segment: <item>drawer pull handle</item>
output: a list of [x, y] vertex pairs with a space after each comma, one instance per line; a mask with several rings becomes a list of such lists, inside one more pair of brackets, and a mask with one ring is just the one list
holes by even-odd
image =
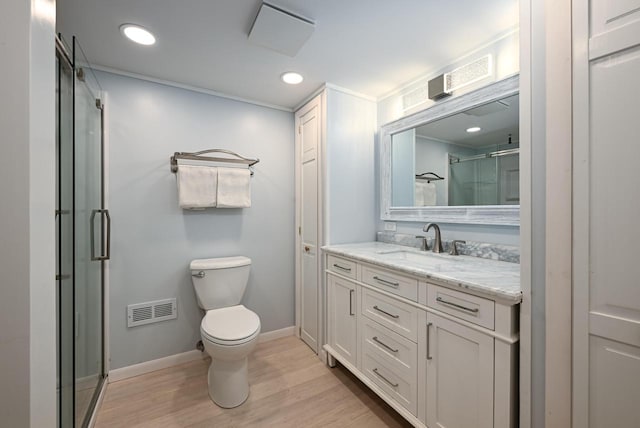
[[356, 314], [354, 313], [353, 312], [353, 295], [355, 291], [354, 289], [350, 289], [349, 292], [350, 292], [349, 299], [349, 315], [352, 316]]
[[377, 336], [375, 336], [371, 339], [388, 350], [392, 352], [397, 353], [398, 351], [398, 349], [394, 349], [389, 346], [378, 339]]
[[382, 309], [381, 309], [376, 305], [372, 308], [382, 313], [395, 319], [399, 318], [399, 315], [395, 315], [388, 312]]
[[375, 369], [374, 367], [373, 372], [384, 381], [391, 386], [395, 388], [399, 386], [399, 384], [398, 383], [394, 383], [390, 381], [384, 376], [380, 373], [378, 371], [376, 367]]
[[430, 321], [428, 324], [427, 322], [426, 337], [427, 346], [426, 355], [426, 359], [431, 361], [432, 357], [430, 354], [430, 328], [432, 325], [432, 323]]
[[388, 281], [384, 279], [377, 277], [379, 276], [375, 276], [372, 278], [384, 285], [390, 286], [396, 288], [398, 288], [400, 284], [398, 282], [394, 282]]
[[470, 308], [451, 302], [445, 300], [440, 297], [437, 297], [436, 300], [438, 302], [447, 305], [452, 306], [459, 309], [474, 313], [478, 313], [480, 309], [476, 308]]
[[347, 272], [351, 272], [351, 268], [347, 268], [342, 266], [338, 264], [333, 264], [333, 266], [337, 268]]

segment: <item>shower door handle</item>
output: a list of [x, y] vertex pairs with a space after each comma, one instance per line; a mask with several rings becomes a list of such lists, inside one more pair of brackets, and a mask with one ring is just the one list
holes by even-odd
[[[90, 221], [90, 236], [91, 258], [92, 261], [104, 261], [110, 259], [110, 246], [111, 224], [111, 220], [110, 215], [108, 209], [94, 209], [91, 214]], [[100, 255], [96, 256], [95, 251], [95, 217], [99, 212], [102, 219], [102, 216], [106, 217], [106, 234], [105, 238], [106, 244], [101, 250]]]

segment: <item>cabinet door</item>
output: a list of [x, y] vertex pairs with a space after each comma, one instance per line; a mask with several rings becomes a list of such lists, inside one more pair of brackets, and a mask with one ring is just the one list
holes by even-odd
[[317, 353], [322, 334], [320, 330], [321, 320], [319, 279], [321, 274], [319, 248], [322, 244], [319, 231], [321, 220], [318, 215], [320, 189], [319, 178], [320, 164], [319, 147], [321, 139], [321, 106], [320, 97], [317, 97], [296, 113], [296, 122], [298, 131], [296, 135], [297, 185], [298, 202], [297, 206], [298, 246], [297, 262], [300, 297], [299, 298], [300, 311], [299, 316], [301, 338], [306, 343]]
[[493, 428], [494, 390], [494, 339], [477, 331], [432, 314], [427, 314], [427, 332], [426, 409], [427, 425], [431, 428]]
[[349, 281], [330, 275], [328, 275], [328, 312], [329, 334], [329, 345], [345, 359], [355, 367], [357, 359], [356, 351], [357, 347], [356, 298], [355, 284]]

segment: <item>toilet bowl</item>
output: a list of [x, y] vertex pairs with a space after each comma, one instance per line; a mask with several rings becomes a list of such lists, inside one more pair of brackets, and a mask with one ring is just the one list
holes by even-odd
[[192, 280], [199, 306], [206, 311], [200, 327], [201, 336], [205, 350], [212, 359], [208, 372], [208, 390], [210, 398], [220, 407], [231, 408], [241, 405], [249, 396], [248, 370], [248, 356], [255, 347], [261, 328], [259, 316], [240, 304], [248, 281], [251, 262], [249, 258], [241, 256], [193, 260], [190, 265]]
[[212, 359], [208, 372], [209, 397], [219, 406], [225, 408], [231, 408], [239, 406], [247, 399], [249, 394], [248, 371], [248, 356], [255, 347], [260, 331], [260, 321], [258, 315], [241, 305], [231, 307], [211, 310], [207, 312], [201, 323], [201, 335], [205, 350]]

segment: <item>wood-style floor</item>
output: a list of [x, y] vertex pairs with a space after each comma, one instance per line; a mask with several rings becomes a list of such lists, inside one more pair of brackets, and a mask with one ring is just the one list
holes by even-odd
[[258, 344], [249, 361], [250, 395], [246, 402], [235, 409], [221, 409], [210, 400], [207, 391], [207, 372], [209, 360], [197, 361], [110, 384], [98, 415], [96, 427], [346, 427], [410, 427], [407, 422], [345, 369], [339, 366], [334, 369], [327, 368], [308, 347], [294, 336]]

